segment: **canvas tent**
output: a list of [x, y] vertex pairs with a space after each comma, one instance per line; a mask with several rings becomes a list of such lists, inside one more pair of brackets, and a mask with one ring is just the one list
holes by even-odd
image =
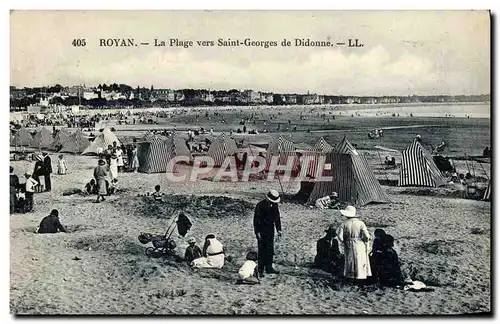
[[345, 138], [336, 146], [328, 156], [331, 164], [331, 173], [332, 181], [324, 181], [316, 182], [309, 197], [307, 204], [313, 204], [319, 198], [329, 195], [333, 192], [337, 192], [340, 200], [355, 205], [362, 206], [372, 202], [381, 203], [386, 203], [390, 202], [389, 198], [383, 189], [370, 168], [368, 162], [365, 157], [358, 152]]
[[118, 146], [121, 146], [121, 142], [119, 141], [117, 137], [109, 128], [105, 128], [83, 152], [82, 155], [95, 155], [99, 154], [97, 153], [99, 149], [106, 150], [109, 145], [113, 145], [113, 142], [116, 142]]
[[14, 146], [30, 146], [33, 139], [33, 138], [30, 132], [25, 127], [21, 127], [13, 136], [11, 145]]
[[326, 157], [328, 153], [330, 153], [333, 149], [333, 148], [330, 144], [325, 141], [323, 137], [321, 137], [318, 141], [312, 148], [310, 152], [306, 152], [305, 155], [313, 156], [312, 160], [307, 167], [308, 167], [307, 175], [309, 175], [312, 177], [316, 177], [319, 165], [320, 160], [321, 162], [320, 157], [322, 156]]
[[71, 135], [71, 134], [68, 130], [64, 129], [62, 129], [58, 131], [50, 148], [53, 150], [59, 150], [57, 149], [64, 146], [66, 142], [70, 141]]
[[64, 143], [63, 146], [59, 152], [64, 153], [81, 153], [85, 151], [88, 146], [89, 148], [90, 142], [88, 138], [82, 131], [78, 129], [77, 131], [70, 136], [69, 140]]
[[227, 156], [232, 156], [233, 154], [239, 152], [235, 141], [231, 138], [222, 133], [222, 134], [215, 138], [211, 144], [207, 153], [207, 157], [208, 155], [214, 159], [214, 166], [217, 167], [221, 166]]
[[40, 149], [45, 149], [50, 148], [53, 142], [52, 132], [46, 128], [42, 127], [37, 130], [37, 131], [31, 143], [30, 147]]
[[147, 173], [155, 173], [166, 172], [168, 163], [173, 156], [173, 149], [169, 142], [171, 142], [159, 137], [149, 137], [149, 141], [145, 141], [138, 144], [138, 151], [139, 167], [137, 171]]
[[284, 138], [280, 133], [277, 138], [273, 138], [269, 145], [269, 147], [266, 156], [266, 160], [267, 168], [269, 168], [273, 156], [279, 156], [279, 165], [286, 165], [287, 161], [288, 161], [288, 157], [292, 157], [296, 158], [297, 156], [295, 149], [295, 146], [293, 142]]
[[408, 148], [402, 151], [402, 158], [399, 181], [398, 182], [398, 186], [410, 186], [433, 187], [444, 186], [446, 183], [440, 171], [434, 162], [430, 153], [424, 149], [416, 139]]
[[168, 168], [169, 166], [169, 161], [176, 156], [187, 156], [191, 162], [192, 156], [183, 139], [173, 135], [166, 137], [154, 135], [148, 137], [150, 141], [143, 141], [138, 144], [139, 172], [150, 173], [172, 172], [173, 170]]
[[491, 199], [491, 180], [488, 184], [488, 185], [484, 193], [483, 200], [488, 201], [492, 200]]

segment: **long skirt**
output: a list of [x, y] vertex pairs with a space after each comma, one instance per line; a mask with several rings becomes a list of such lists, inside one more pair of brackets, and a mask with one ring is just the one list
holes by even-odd
[[116, 179], [118, 175], [118, 168], [117, 163], [112, 162], [110, 165], [109, 170], [110, 168], [110, 174], [112, 179]]
[[368, 252], [366, 244], [360, 240], [351, 240], [344, 243], [345, 260], [344, 269], [344, 275], [346, 278], [359, 279], [365, 279], [372, 275], [370, 265]]
[[139, 160], [137, 156], [137, 155], [133, 157], [131, 165], [133, 169], [138, 168], [139, 168]]
[[101, 195], [107, 195], [106, 180], [104, 179], [98, 179], [97, 182], [98, 190], [98, 194]]
[[219, 254], [219, 255], [204, 257], [193, 260], [192, 265], [193, 267], [198, 268], [222, 268], [224, 264], [225, 256], [224, 254]]

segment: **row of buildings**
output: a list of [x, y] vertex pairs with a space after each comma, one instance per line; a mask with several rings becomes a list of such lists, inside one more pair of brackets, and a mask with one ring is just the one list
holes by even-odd
[[34, 88], [20, 88], [10, 87], [11, 107], [25, 107], [35, 104], [44, 106], [51, 105], [63, 105], [68, 106], [77, 105], [97, 107], [111, 105], [151, 106], [188, 105], [290, 105], [298, 104], [305, 105], [330, 104], [389, 104], [431, 102], [478, 101], [489, 100], [489, 96], [391, 96], [369, 97], [343, 96], [330, 96], [314, 94], [279, 94], [249, 90], [240, 90], [218, 91], [186, 89], [182, 90], [160, 89], [139, 87], [135, 88], [122, 84], [115, 84], [108, 86], [104, 84], [96, 87], [76, 86], [65, 87], [58, 85], [50, 87]]

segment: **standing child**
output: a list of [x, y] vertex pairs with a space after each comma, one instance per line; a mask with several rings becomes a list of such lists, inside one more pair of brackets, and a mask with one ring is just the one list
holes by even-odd
[[67, 171], [66, 163], [64, 159], [64, 157], [61, 153], [61, 155], [59, 155], [58, 168], [58, 174], [61, 175], [65, 175]]
[[35, 190], [35, 188], [38, 184], [38, 183], [35, 179], [34, 181], [33, 177], [28, 173], [25, 174], [26, 179], [25, 188], [25, 202], [26, 200], [25, 208], [25, 212], [29, 212], [33, 210], [33, 204], [34, 206], [33, 198]]
[[238, 271], [239, 278], [238, 283], [245, 284], [251, 284], [251, 285], [261, 283], [258, 276], [257, 265], [258, 256], [256, 252], [250, 251], [246, 257], [246, 261]]

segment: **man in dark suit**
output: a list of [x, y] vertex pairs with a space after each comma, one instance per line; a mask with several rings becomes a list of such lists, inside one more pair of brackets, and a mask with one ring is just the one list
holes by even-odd
[[266, 199], [262, 200], [256, 205], [254, 217], [254, 230], [258, 243], [258, 271], [261, 277], [263, 277], [264, 270], [268, 273], [274, 273], [278, 274], [280, 272], [273, 268], [274, 244], [274, 233], [275, 227], [279, 237], [281, 234], [281, 225], [280, 214], [278, 204], [280, 200], [279, 193], [275, 190], [271, 190], [267, 195]]
[[51, 173], [53, 172], [52, 168], [51, 159], [47, 152], [45, 152], [43, 153], [44, 161], [43, 159], [44, 168], [44, 172], [45, 188], [47, 192], [51, 191]]

